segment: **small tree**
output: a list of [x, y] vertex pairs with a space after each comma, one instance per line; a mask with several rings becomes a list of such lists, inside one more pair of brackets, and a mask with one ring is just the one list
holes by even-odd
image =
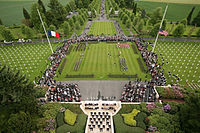
[[30, 19], [30, 16], [28, 12], [24, 7], [23, 10], [23, 14], [25, 19]]
[[70, 25], [71, 29], [71, 32], [74, 28], [74, 25], [73, 20], [71, 17], [68, 21]]
[[194, 6], [188, 15], [187, 20], [187, 24], [190, 25], [191, 20], [193, 12], [195, 8]]
[[126, 27], [129, 29], [130, 28], [132, 24], [131, 25], [131, 20], [129, 18], [126, 22]]
[[126, 13], [125, 16], [123, 18], [122, 23], [125, 24], [128, 19], [128, 15]]
[[65, 34], [69, 34], [70, 28], [70, 26], [68, 22], [66, 20], [63, 24], [64, 35]]
[[56, 29], [56, 27], [55, 26], [51, 24], [49, 27], [50, 32], [51, 31], [55, 31]]
[[1, 19], [0, 20], [0, 25], [3, 25], [3, 23]]
[[187, 24], [187, 19], [186, 18], [182, 20], [181, 21], [180, 23], [184, 25], [186, 28]]
[[144, 26], [144, 22], [143, 19], [141, 19], [137, 27], [137, 29], [140, 33], [142, 31]]
[[84, 21], [82, 17], [80, 16], [78, 17], [80, 25], [82, 26], [84, 23]]
[[196, 33], [197, 37], [200, 37], [200, 28]]
[[193, 19], [192, 24], [193, 25], [200, 26], [200, 11], [199, 11], [196, 17]]
[[5, 28], [3, 28], [1, 32], [1, 34], [4, 39], [4, 40], [8, 41], [12, 41], [14, 38], [14, 37], [10, 31], [11, 30], [9, 30]]
[[80, 29], [80, 25], [79, 22], [76, 22], [75, 25], [76, 30], [79, 30]]
[[25, 34], [27, 38], [32, 38], [33, 37], [33, 33], [32, 29], [26, 26], [25, 29]]
[[157, 35], [160, 25], [160, 23], [156, 23], [158, 24], [155, 24], [153, 28], [150, 32], [150, 34], [153, 38], [154, 37]]
[[184, 25], [183, 24], [179, 24], [174, 31], [173, 34], [175, 37], [181, 37], [183, 35], [184, 31]]

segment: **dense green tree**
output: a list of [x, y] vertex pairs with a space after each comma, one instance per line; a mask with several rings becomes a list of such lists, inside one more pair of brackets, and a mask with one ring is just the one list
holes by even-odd
[[158, 23], [154, 25], [152, 30], [150, 31], [150, 35], [153, 37], [155, 37], [157, 34], [159, 30], [160, 24], [161, 23]]
[[66, 11], [64, 7], [62, 5], [58, 0], [50, 0], [50, 4], [49, 2], [48, 6], [50, 9], [51, 13], [53, 16], [53, 20], [51, 21], [55, 22], [51, 24], [53, 24], [57, 27], [63, 23], [66, 18]]
[[25, 19], [30, 19], [30, 16], [28, 12], [24, 7], [23, 10], [23, 14]]
[[143, 29], [144, 25], [144, 21], [145, 20], [141, 19], [137, 27], [137, 29], [140, 33]]
[[22, 34], [25, 34], [25, 29], [26, 25], [22, 24], [20, 27]]
[[190, 12], [187, 17], [187, 24], [190, 25], [191, 20], [193, 12], [194, 12], [195, 6], [194, 6]]
[[126, 22], [126, 26], [128, 29], [131, 28], [131, 24], [132, 26], [131, 21], [129, 18]]
[[200, 111], [199, 113], [200, 107], [200, 96], [197, 92], [197, 94], [190, 94], [188, 98], [186, 100], [186, 104], [182, 104], [181, 109], [180, 107], [180, 112], [179, 115], [180, 113], [181, 128], [185, 131], [183, 132], [190, 133], [196, 133], [200, 131]]
[[80, 29], [80, 25], [79, 22], [76, 22], [75, 25], [76, 30], [79, 30]]
[[76, 15], [73, 15], [72, 18], [73, 19], [73, 23], [76, 23], [77, 22], [77, 18]]
[[22, 21], [22, 25], [23, 24], [27, 26], [32, 28], [33, 26], [33, 25], [30, 19], [22, 19], [21, 23]]
[[123, 18], [122, 23], [125, 24], [128, 19], [128, 15], [126, 13]]
[[77, 4], [76, 4], [78, 8], [83, 8], [83, 4], [82, 0], [77, 0]]
[[90, 2], [90, 0], [84, 0], [82, 1], [83, 5], [84, 8], [88, 8], [88, 6]]
[[62, 26], [64, 31], [64, 34], [69, 34], [70, 28], [70, 26], [68, 22], [66, 21], [65, 21]]
[[55, 26], [51, 24], [48, 29], [51, 31], [55, 31], [56, 29], [56, 27]]
[[136, 16], [137, 8], [137, 4], [136, 2], [133, 8], [133, 12]]
[[160, 20], [161, 22], [162, 16], [162, 9], [163, 8], [159, 7], [155, 9], [151, 16], [150, 24], [151, 23], [153, 25], [157, 24]]
[[70, 18], [69, 20], [68, 18], [69, 25], [70, 23], [71, 31], [74, 29], [74, 23], [72, 18]]
[[71, 9], [71, 11], [78, 9], [77, 8], [75, 2], [75, 0], [70, 0], [70, 2], [68, 3]]
[[46, 15], [46, 19], [47, 25], [55, 24], [57, 20], [55, 18], [51, 10], [49, 10], [47, 11], [45, 17]]
[[197, 37], [200, 37], [200, 28], [196, 33]]
[[193, 19], [192, 24], [193, 25], [200, 26], [200, 11], [199, 11], [196, 17]]
[[164, 19], [162, 24], [162, 28], [160, 29], [165, 30], [166, 28], [167, 23], [166, 19]]
[[11, 32], [11, 31], [5, 28], [3, 28], [1, 32], [1, 36], [5, 39], [4, 40], [8, 41], [12, 41], [14, 38], [14, 37]]
[[0, 20], [0, 25], [3, 25], [3, 23], [1, 19]]
[[186, 18], [182, 20], [181, 21], [180, 23], [184, 25], [186, 28], [187, 24], [187, 19]]
[[41, 10], [43, 14], [46, 14], [46, 9], [42, 1], [43, 0], [38, 0], [38, 4], [41, 8], [43, 10]]
[[81, 26], [84, 24], [84, 20], [83, 20], [82, 16], [79, 15], [78, 18], [79, 22]]
[[28, 39], [33, 38], [33, 30], [29, 27], [26, 26], [25, 28], [25, 32], [26, 38], [30, 38]]
[[146, 17], [146, 12], [144, 8], [142, 11], [141, 17], [144, 18]]
[[41, 25], [41, 21], [38, 14], [37, 9], [39, 9], [43, 22], [46, 22], [45, 16], [44, 15], [41, 11], [41, 9], [37, 3], [36, 3], [32, 5], [31, 8], [31, 22], [32, 22], [35, 29], [38, 30], [39, 30]]
[[32, 119], [30, 114], [28, 113], [27, 113], [20, 111], [20, 112], [15, 114], [11, 114], [10, 119], [9, 117], [7, 128], [8, 126], [8, 132], [11, 133], [31, 133], [35, 127], [35, 124]]
[[181, 37], [183, 35], [184, 31], [185, 31], [184, 26], [183, 24], [179, 24], [173, 32], [173, 35], [176, 37]]
[[115, 12], [115, 10], [113, 8], [110, 13], [111, 16], [113, 16]]

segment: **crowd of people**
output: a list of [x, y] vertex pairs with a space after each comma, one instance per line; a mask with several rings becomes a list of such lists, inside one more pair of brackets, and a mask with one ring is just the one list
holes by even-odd
[[148, 50], [147, 48], [147, 44], [145, 44], [145, 42], [141, 39], [136, 39], [135, 42], [138, 48], [138, 49], [141, 53], [143, 59], [146, 64], [147, 67], [152, 77], [152, 81], [150, 82], [152, 82], [156, 85], [161, 86], [165, 86], [166, 84], [166, 79], [164, 75], [164, 69], [161, 69], [161, 66], [164, 64], [158, 64], [157, 54], [153, 52]]
[[156, 93], [153, 86], [152, 82], [148, 81], [150, 82], [142, 82], [138, 80], [132, 83], [130, 82], [124, 86], [122, 94], [120, 101], [125, 102], [155, 102], [156, 100]]
[[48, 101], [51, 102], [80, 102], [81, 100], [81, 98], [80, 89], [79, 89], [77, 84], [60, 84], [58, 85], [49, 87], [49, 88], [46, 95]]

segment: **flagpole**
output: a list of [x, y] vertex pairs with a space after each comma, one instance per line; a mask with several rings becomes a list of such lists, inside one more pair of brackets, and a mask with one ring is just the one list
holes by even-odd
[[43, 28], [47, 38], [50, 48], [53, 54], [53, 50], [49, 39], [45, 28], [44, 24], [42, 20], [42, 18], [38, 9], [37, 10], [38, 14], [40, 18]]
[[168, 8], [168, 4], [167, 3], [163, 17], [161, 21], [161, 22], [158, 33], [157, 34], [154, 45], [152, 52], [154, 52], [155, 47], [159, 36], [159, 32], [162, 27], [163, 22]]

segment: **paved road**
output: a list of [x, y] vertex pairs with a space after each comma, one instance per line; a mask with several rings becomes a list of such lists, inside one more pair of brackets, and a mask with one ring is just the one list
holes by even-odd
[[121, 97], [122, 90], [124, 85], [130, 81], [126, 80], [73, 80], [71, 81], [60, 81], [63, 83], [77, 83], [79, 86], [82, 97], [82, 100], [91, 100], [92, 96], [93, 98], [95, 97], [96, 99], [98, 95], [98, 91], [100, 91], [101, 96], [108, 97], [110, 97], [115, 96], [116, 98], [112, 100], [119, 100]]

